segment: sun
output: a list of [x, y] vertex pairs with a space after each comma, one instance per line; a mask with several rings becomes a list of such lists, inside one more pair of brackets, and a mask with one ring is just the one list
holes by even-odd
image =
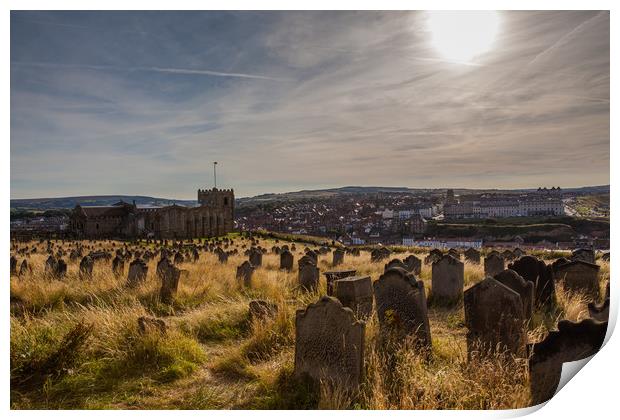
[[432, 38], [433, 45], [445, 60], [460, 62], [468, 62], [490, 50], [494, 42], [500, 26], [501, 20], [499, 13], [495, 11], [427, 11], [427, 25]]

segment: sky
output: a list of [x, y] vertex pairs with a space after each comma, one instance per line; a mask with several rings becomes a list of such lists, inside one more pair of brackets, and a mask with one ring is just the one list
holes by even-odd
[[[213, 187], [213, 161], [217, 161], [217, 187], [234, 188], [236, 197], [270, 193], [355, 185], [425, 188], [517, 188], [609, 184], [609, 12], [587, 11], [496, 12], [491, 33], [468, 12], [449, 15], [456, 19], [437, 29], [431, 13], [419, 11], [403, 12], [106, 12], [12, 11], [11, 24], [11, 198], [114, 194], [144, 195], [182, 199], [195, 199], [197, 189]], [[468, 56], [477, 42], [482, 40], [475, 56]]]

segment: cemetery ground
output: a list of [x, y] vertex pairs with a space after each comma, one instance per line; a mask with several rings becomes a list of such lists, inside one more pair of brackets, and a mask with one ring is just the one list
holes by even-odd
[[[242, 253], [250, 247], [250, 239], [232, 235], [237, 253], [221, 264], [217, 254], [201, 249], [197, 262], [190, 259], [174, 264], [182, 270], [177, 291], [169, 305], [160, 301], [161, 282], [156, 275], [158, 255], [148, 261], [148, 276], [138, 287], [127, 288], [128, 260], [120, 276], [114, 276], [111, 260], [96, 260], [90, 277], [80, 276], [80, 259], [70, 260], [68, 254], [76, 245], [52, 241], [54, 251], [64, 247], [68, 273], [61, 279], [51, 278], [44, 270], [47, 254], [46, 243], [32, 242], [18, 246], [38, 249], [28, 256], [17, 256], [18, 264], [27, 259], [32, 271], [11, 275], [11, 409], [84, 409], [105, 408], [128, 409], [277, 409], [328, 408], [391, 409], [497, 409], [518, 408], [531, 405], [527, 358], [468, 358], [463, 303], [448, 308], [429, 303], [428, 309], [433, 351], [429, 358], [408, 345], [396, 346], [388, 356], [379, 348], [377, 311], [366, 322], [363, 378], [359, 394], [352, 399], [340, 389], [321, 386], [317, 390], [294, 376], [296, 310], [304, 309], [327, 293], [324, 272], [332, 270], [332, 253], [319, 255], [320, 283], [317, 291], [305, 292], [298, 287], [297, 261], [304, 255], [305, 244], [297, 242], [292, 271], [280, 270], [280, 256], [270, 251], [276, 240], [260, 238], [259, 245], [267, 249], [247, 288], [236, 276], [236, 268], [249, 258]], [[528, 329], [528, 341], [539, 341], [562, 319], [577, 321], [588, 318], [587, 296], [566, 291], [558, 283], [556, 308], [546, 313], [535, 311]], [[356, 256], [347, 253], [339, 269], [353, 269], [375, 282], [384, 271], [384, 265], [393, 258], [403, 259], [414, 252], [423, 262], [428, 250], [413, 252], [395, 252], [383, 261], [372, 262], [368, 250]], [[464, 286], [466, 290], [484, 278], [484, 266], [464, 260]], [[278, 305], [276, 316], [249, 316], [249, 302], [261, 299]], [[113, 252], [125, 244], [111, 241], [82, 241], [86, 252], [103, 248]], [[141, 316], [165, 320], [165, 333], [154, 327], [141, 331], [137, 321]], [[598, 259], [601, 296], [609, 279], [609, 262]], [[431, 291], [431, 265], [423, 263], [421, 273], [415, 277], [424, 282], [427, 297]], [[159, 244], [128, 244], [129, 249], [159, 249]], [[537, 253], [548, 264], [560, 255]], [[279, 240], [278, 246], [292, 243]]]

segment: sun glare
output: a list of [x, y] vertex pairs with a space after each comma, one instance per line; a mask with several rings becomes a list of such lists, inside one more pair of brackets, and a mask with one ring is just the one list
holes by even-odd
[[428, 28], [431, 34], [433, 44], [443, 58], [453, 61], [468, 62], [490, 50], [495, 40], [500, 24], [500, 17], [498, 12], [494, 11], [428, 11], [427, 18]]

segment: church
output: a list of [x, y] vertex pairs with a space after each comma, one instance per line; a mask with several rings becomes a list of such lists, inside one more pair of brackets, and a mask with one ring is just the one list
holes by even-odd
[[128, 238], [184, 239], [221, 236], [233, 231], [234, 225], [234, 191], [230, 189], [214, 189], [198, 190], [198, 207], [188, 207], [175, 204], [166, 206], [139, 206], [122, 201], [109, 206], [83, 206], [78, 204], [72, 211], [70, 223], [71, 233], [77, 238]]

